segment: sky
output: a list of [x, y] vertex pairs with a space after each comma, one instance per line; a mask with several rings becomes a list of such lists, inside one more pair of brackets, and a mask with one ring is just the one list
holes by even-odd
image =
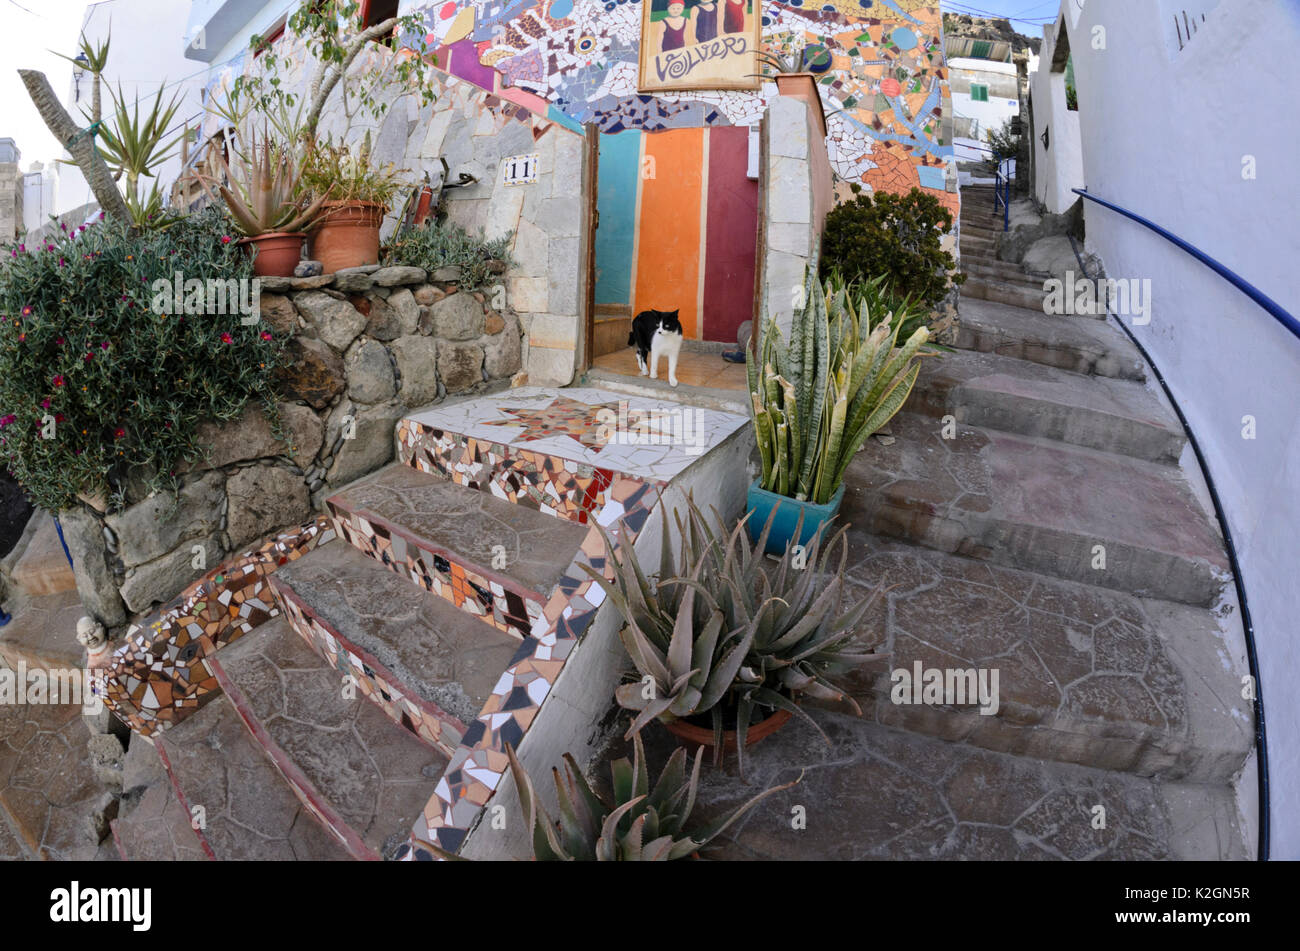
[[1042, 37], [1042, 24], [1054, 21], [1061, 5], [1060, 0], [967, 0], [940, 0], [941, 10], [949, 13], [1009, 19], [1016, 31], [1030, 37]]
[[51, 50], [71, 56], [76, 55], [78, 36], [88, 3], [84, 0], [0, 0], [0, 137], [14, 138], [21, 155], [21, 165], [25, 170], [32, 161], [50, 162], [62, 154], [62, 149], [39, 116], [17, 74], [18, 69], [35, 69], [45, 73], [57, 95], [66, 98], [71, 82], [71, 64], [55, 55]]

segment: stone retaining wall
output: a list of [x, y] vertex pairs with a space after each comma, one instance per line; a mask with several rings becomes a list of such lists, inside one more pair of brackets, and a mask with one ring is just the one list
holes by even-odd
[[283, 528], [305, 522], [334, 490], [388, 464], [393, 459], [395, 423], [414, 409], [515, 376], [521, 368], [521, 326], [513, 311], [492, 309], [496, 290], [460, 290], [455, 268], [429, 275], [420, 268], [368, 266], [313, 278], [262, 279], [261, 318], [277, 336], [291, 335], [274, 420], [253, 403], [237, 421], [202, 425], [199, 438], [206, 454], [183, 475], [181, 490], [148, 497], [127, 487], [127, 507], [113, 514], [102, 499], [83, 499], [85, 504], [59, 514], [76, 568], [78, 590], [87, 611], [111, 628], [170, 599], [228, 556]]

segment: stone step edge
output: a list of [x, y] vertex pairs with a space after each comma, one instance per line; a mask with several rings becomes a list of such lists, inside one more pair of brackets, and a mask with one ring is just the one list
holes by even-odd
[[214, 659], [211, 666], [216, 677], [229, 701], [254, 742], [258, 745], [307, 811], [329, 831], [352, 857], [360, 861], [381, 861], [381, 856], [366, 844], [360, 835], [350, 827], [342, 816], [270, 734], [258, 719], [245, 694], [225, 671], [219, 660]]
[[454, 754], [468, 728], [462, 721], [404, 686], [382, 663], [339, 632], [321, 617], [283, 579], [273, 579], [272, 589], [292, 629], [324, 661], [339, 671], [339, 658], [330, 656], [328, 647], [318, 643], [301, 625], [315, 624], [334, 640], [361, 692], [393, 721], [448, 758]]
[[[527, 637], [541, 616], [549, 594], [531, 590], [507, 576], [485, 568], [472, 559], [428, 541], [404, 526], [363, 507], [348, 507], [340, 494], [325, 500], [335, 532], [353, 548], [393, 573], [499, 631], [522, 640]], [[426, 585], [408, 566], [400, 565], [392, 558], [385, 562], [364, 545], [364, 538], [351, 523], [349, 516], [357, 517], [381, 526], [391, 534], [401, 535], [409, 545], [428, 555], [430, 559], [441, 558], [452, 565], [459, 565], [465, 572], [469, 581], [472, 575], [476, 586], [481, 582], [489, 588], [494, 582], [523, 600], [527, 614], [527, 627], [517, 628], [504, 620], [498, 623], [495, 613], [485, 607], [485, 613], [478, 614], [458, 605], [450, 598]]]
[[200, 847], [209, 860], [218, 861], [215, 851], [208, 841], [203, 829], [194, 827], [192, 820], [194, 813], [166, 750], [164, 732], [154, 736], [154, 745], [172, 788], [185, 814], [191, 817], [191, 828], [194, 832]]

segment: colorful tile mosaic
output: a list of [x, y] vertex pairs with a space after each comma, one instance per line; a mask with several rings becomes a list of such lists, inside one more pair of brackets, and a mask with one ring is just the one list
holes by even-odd
[[336, 497], [327, 501], [337, 533], [351, 545], [421, 587], [503, 632], [523, 638], [542, 614], [544, 595], [527, 589], [503, 576], [491, 576], [482, 568], [461, 560], [454, 553], [437, 547], [370, 511], [350, 509]]
[[102, 689], [106, 703], [134, 732], [147, 737], [176, 724], [220, 689], [208, 661], [218, 650], [280, 613], [267, 582], [277, 568], [336, 536], [328, 518], [322, 516], [297, 529], [281, 533], [259, 548], [229, 560], [193, 584], [171, 605], [143, 625], [132, 625], [104, 674]]
[[[638, 90], [638, 52], [641, 41], [642, 4], [634, 0], [454, 0], [413, 6], [424, 19], [424, 41], [438, 50], [440, 67], [505, 97], [516, 90], [547, 104], [577, 124], [592, 123], [604, 133], [721, 125], [756, 125], [776, 87], [768, 84], [758, 91], [713, 91], [643, 94]], [[937, 177], [952, 159], [952, 143], [946, 140], [941, 117], [951, 113], [939, 5], [931, 0], [834, 0], [819, 4], [761, 1], [764, 47], [787, 56], [802, 48], [818, 81], [829, 117], [831, 161], [842, 178], [892, 190], [921, 187], [947, 203], [957, 202]]]
[[403, 689], [396, 677], [374, 658], [317, 618], [289, 587], [273, 583], [275, 595], [294, 631], [319, 655], [345, 676], [350, 676], [367, 698], [376, 704], [394, 721], [434, 748], [448, 755], [454, 754], [466, 730], [466, 725], [434, 704]]

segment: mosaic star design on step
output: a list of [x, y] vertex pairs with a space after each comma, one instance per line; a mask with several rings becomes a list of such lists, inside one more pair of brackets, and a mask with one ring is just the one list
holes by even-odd
[[523, 424], [523, 431], [516, 439], [524, 441], [532, 441], [564, 434], [593, 450], [599, 451], [609, 445], [608, 421], [612, 412], [616, 420], [620, 405], [616, 402], [592, 405], [560, 396], [543, 410], [503, 407], [502, 412], [512, 415], [515, 420], [487, 421], [484, 425], [511, 426]]

